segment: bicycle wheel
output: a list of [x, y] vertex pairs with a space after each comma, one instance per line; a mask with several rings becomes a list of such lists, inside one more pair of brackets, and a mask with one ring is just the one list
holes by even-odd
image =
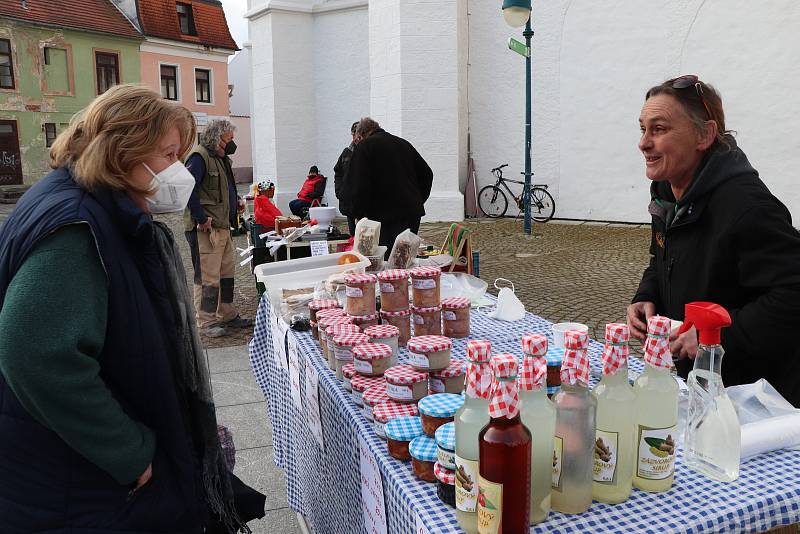
[[539, 187], [535, 187], [531, 189], [531, 215], [534, 221], [539, 222], [546, 222], [553, 218], [555, 208], [555, 202], [553, 198], [546, 189]]
[[478, 195], [478, 204], [481, 210], [487, 217], [494, 218], [502, 217], [506, 212], [508, 205], [508, 200], [504, 192], [499, 188], [493, 185], [482, 187]]

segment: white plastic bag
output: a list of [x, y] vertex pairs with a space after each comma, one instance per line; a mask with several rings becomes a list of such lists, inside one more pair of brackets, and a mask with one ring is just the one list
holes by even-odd
[[[495, 288], [499, 289], [498, 297], [496, 307], [494, 311], [487, 313], [490, 318], [511, 322], [523, 319], [526, 311], [522, 302], [518, 299], [514, 293], [514, 287], [513, 283], [506, 279], [502, 278], [497, 278], [494, 283]], [[510, 283], [512, 288], [498, 286], [498, 281], [504, 281]]]
[[469, 298], [473, 306], [480, 306], [483, 302], [484, 296], [488, 287], [488, 283], [474, 276], [467, 273], [448, 273], [442, 272], [440, 280], [440, 284], [441, 298], [456, 297], [465, 297]]
[[378, 250], [381, 224], [380, 222], [370, 220], [366, 218], [361, 218], [356, 225], [354, 244], [355, 249], [364, 256], [374, 256]]
[[761, 453], [782, 449], [800, 449], [800, 409], [796, 409], [785, 399], [763, 378], [754, 383], [727, 387], [726, 392], [733, 403], [738, 415], [741, 427], [741, 456], [742, 462]]
[[412, 266], [422, 241], [420, 237], [412, 232], [409, 228], [400, 233], [396, 238], [389, 257], [388, 264], [388, 269], [406, 269]]

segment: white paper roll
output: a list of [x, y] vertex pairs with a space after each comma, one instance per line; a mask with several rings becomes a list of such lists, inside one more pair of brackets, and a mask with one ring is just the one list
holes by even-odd
[[800, 413], [775, 417], [752, 423], [741, 425], [741, 459], [743, 461], [762, 453], [782, 449], [792, 448], [800, 446]]

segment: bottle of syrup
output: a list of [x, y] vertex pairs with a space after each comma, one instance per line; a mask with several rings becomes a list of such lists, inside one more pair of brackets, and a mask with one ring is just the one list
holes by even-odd
[[491, 359], [494, 373], [493, 391], [489, 407], [490, 422], [479, 433], [479, 465], [478, 528], [479, 534], [529, 534], [531, 445], [531, 432], [521, 423], [517, 379], [518, 363], [516, 357], [510, 354], [498, 354]]

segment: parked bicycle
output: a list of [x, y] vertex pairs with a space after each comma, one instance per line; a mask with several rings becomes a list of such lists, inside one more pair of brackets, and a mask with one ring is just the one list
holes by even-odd
[[[491, 170], [496, 179], [495, 184], [482, 187], [478, 194], [478, 204], [481, 210], [487, 217], [494, 218], [502, 217], [507, 213], [509, 202], [508, 197], [500, 186], [504, 187], [522, 213], [525, 209], [524, 202], [525, 182], [504, 178], [502, 169], [509, 165], [504, 164]], [[530, 196], [531, 202], [531, 216], [535, 222], [546, 222], [552, 219], [555, 209], [555, 202], [551, 194], [547, 191], [548, 185], [544, 184], [531, 184]], [[518, 196], [514, 195], [507, 183], [509, 182], [523, 185], [523, 192]]]

